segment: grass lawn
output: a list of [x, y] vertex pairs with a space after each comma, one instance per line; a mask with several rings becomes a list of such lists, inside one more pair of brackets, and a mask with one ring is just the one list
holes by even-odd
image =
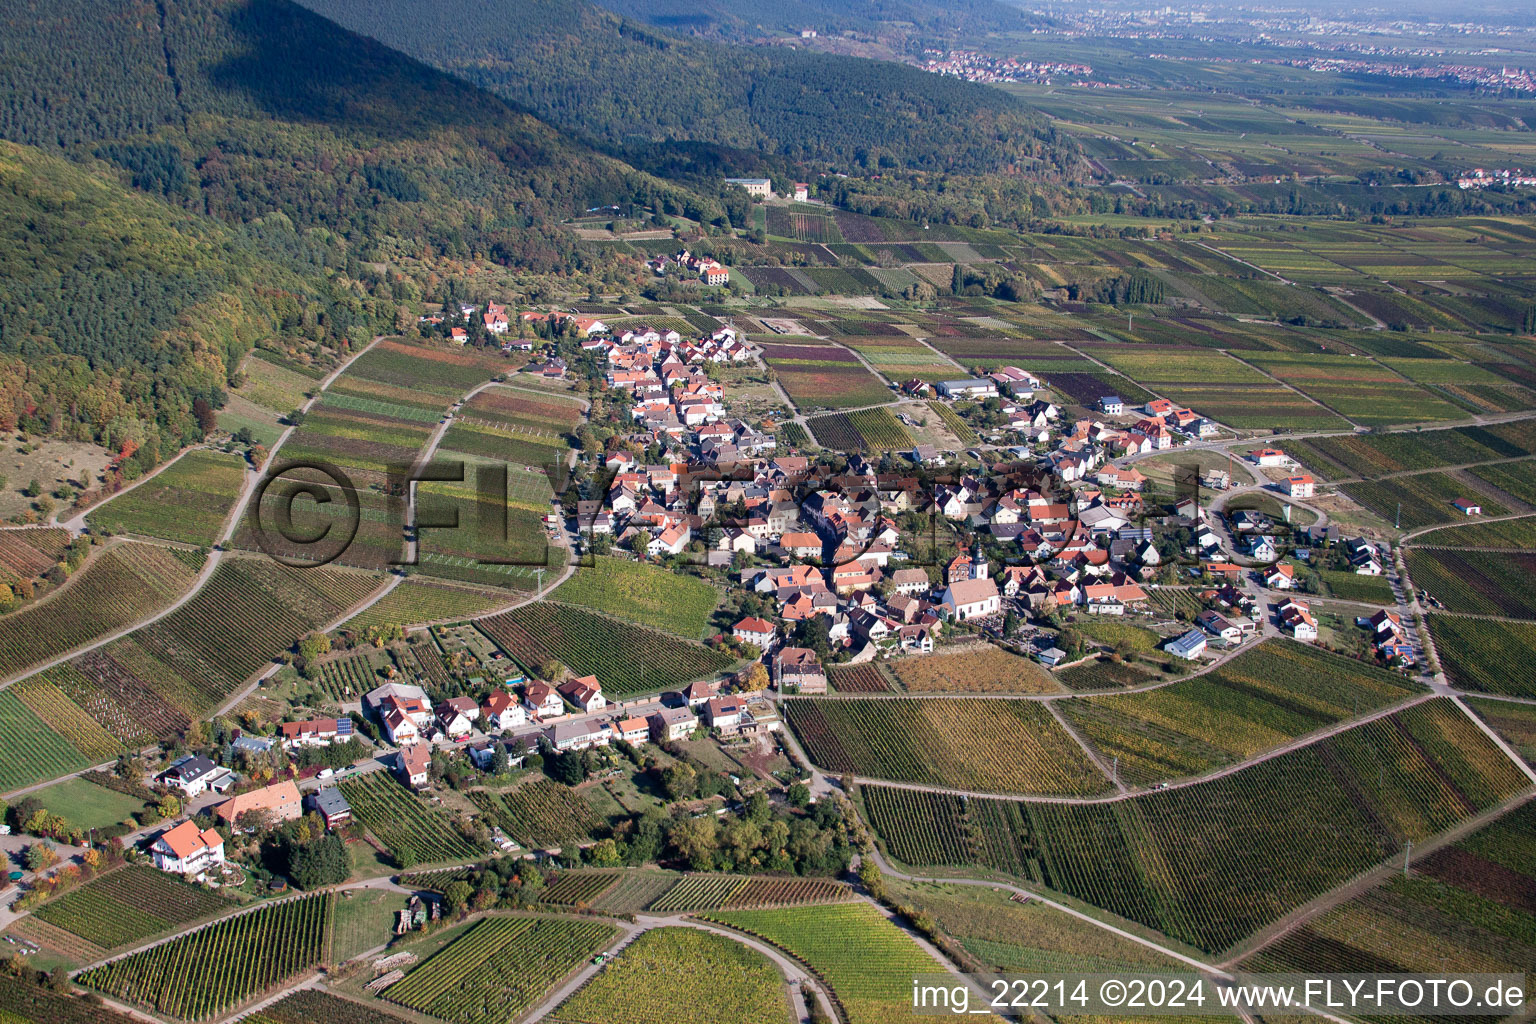
[[650, 565], [615, 557], [595, 558], [595, 567], [577, 566], [571, 579], [556, 590], [553, 598], [601, 611], [640, 624], [669, 631], [696, 640], [709, 632], [709, 619], [721, 598], [720, 592], [708, 583], [691, 576], [684, 576]]
[[385, 856], [367, 842], [361, 840], [347, 844], [352, 867], [352, 879], [362, 879], [390, 876], [398, 873], [399, 869]]
[[405, 906], [405, 897], [398, 892], [381, 890], [351, 890], [340, 895], [336, 900], [333, 939], [333, 959], [339, 963], [389, 942], [392, 936], [395, 912]]
[[37, 799], [51, 812], [62, 816], [82, 828], [103, 828], [121, 822], [143, 807], [143, 802], [132, 797], [77, 778], [72, 778], [29, 794]]

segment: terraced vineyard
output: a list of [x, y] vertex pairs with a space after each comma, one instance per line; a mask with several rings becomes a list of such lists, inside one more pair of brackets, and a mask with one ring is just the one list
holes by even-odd
[[1422, 534], [1410, 542], [1411, 546], [1459, 547], [1474, 548], [1478, 547], [1524, 549], [1536, 548], [1536, 516], [1518, 519], [1448, 526]]
[[[692, 928], [673, 927], [648, 930], [622, 951], [619, 957], [545, 1019], [558, 1024], [787, 1024], [790, 1011], [779, 972], [765, 956], [726, 937]], [[645, 993], [644, 999], [636, 999], [636, 993]]]
[[136, 1024], [140, 1019], [81, 999], [72, 995], [64, 995], [43, 987], [9, 977], [0, 977], [0, 1016], [15, 1024]]
[[384, 999], [454, 1024], [498, 1024], [518, 1018], [547, 991], [615, 938], [618, 930], [610, 925], [587, 920], [493, 917], [477, 922], [451, 943], [409, 971], [405, 978], [385, 990]]
[[[1345, 493], [1389, 524], [1400, 522], [1402, 529], [1407, 530], [1461, 520], [1465, 516], [1452, 505], [1458, 499], [1469, 498], [1480, 502], [1486, 516], [1506, 515], [1510, 510], [1478, 493], [1475, 489], [1448, 473], [1425, 473], [1349, 484], [1343, 486]], [[1401, 504], [1401, 518], [1396, 510]]]
[[87, 519], [92, 526], [116, 533], [124, 532], [196, 545], [210, 545], [218, 539], [243, 483], [246, 464], [240, 457], [220, 452], [201, 450], [191, 451], [147, 481], [93, 509]]
[[[189, 934], [79, 974], [77, 981], [106, 995], [191, 1022], [212, 1017], [327, 960], [334, 895], [330, 893], [291, 899], [217, 922]], [[252, 950], [262, 950], [261, 956], [249, 955]]]
[[746, 877], [727, 875], [694, 875], [685, 877], [647, 908], [651, 913], [677, 913], [724, 906], [747, 882]]
[[1253, 756], [1328, 725], [1405, 700], [1421, 691], [1402, 676], [1285, 640], [1270, 640], [1202, 675], [1153, 690], [1132, 694], [1113, 694], [1060, 702], [1056, 705], [1106, 762], [1118, 758], [1120, 776], [1127, 782], [1140, 785], [1183, 776], [1198, 775]]
[[999, 699], [938, 700], [886, 698], [829, 700], [814, 698], [795, 698], [784, 701], [786, 717], [812, 762], [828, 771], [896, 781], [924, 783], [974, 791], [1083, 795], [1107, 791], [1111, 784], [1040, 702]]
[[26, 528], [22, 529], [0, 529], [0, 582], [9, 585], [39, 577], [55, 564], [71, 540], [67, 530], [51, 528]]
[[[910, 1014], [912, 978], [918, 975], [940, 973], [945, 969], [874, 907], [863, 902], [826, 907], [711, 912], [704, 919], [729, 926], [773, 944], [809, 967], [830, 990], [848, 1024], [888, 1024]], [[977, 1015], [969, 1018], [997, 1022], [991, 1015]]]
[[928, 402], [930, 408], [956, 437], [963, 446], [970, 446], [979, 443], [980, 439], [973, 428], [968, 424], [947, 404], [938, 401]]
[[610, 698], [681, 688], [686, 682], [716, 674], [734, 663], [730, 656], [710, 648], [573, 607], [539, 601], [477, 622], [476, 626], [522, 666], [531, 671], [549, 660], [557, 660], [579, 675], [596, 675]]
[[321, 663], [319, 671], [319, 686], [331, 699], [340, 703], [358, 701], [361, 695], [373, 689], [384, 681], [377, 673], [377, 662], [381, 660], [387, 663], [387, 655], [378, 655], [364, 651]]
[[121, 743], [44, 675], [36, 675], [18, 681], [10, 689], [37, 717], [92, 763], [100, 763], [116, 756], [124, 748]]
[[187, 564], [162, 547], [132, 542], [116, 545], [99, 553], [52, 597], [0, 618], [0, 677], [7, 676], [91, 642], [142, 619], [167, 606], [191, 586], [197, 574]]
[[399, 865], [452, 860], [469, 860], [485, 852], [484, 848], [467, 840], [443, 814], [406, 790], [388, 774], [376, 772], [343, 780], [339, 786], [352, 808], [354, 817], [390, 850]]
[[522, 845], [533, 848], [586, 840], [606, 824], [582, 797], [567, 787], [546, 778], [531, 784], [500, 792], [477, 790], [469, 794], [477, 807]]
[[1536, 618], [1536, 594], [1530, 586], [1531, 573], [1536, 567], [1536, 554], [1529, 552], [1499, 552], [1457, 551], [1434, 548], [1410, 548], [1405, 553], [1408, 574], [1414, 585], [1439, 600], [1447, 611], [1515, 618]]
[[914, 693], [1013, 693], [1032, 694], [1061, 692], [1062, 688], [1053, 677], [1035, 662], [990, 645], [980, 645], [954, 652], [902, 658], [892, 662], [890, 668], [903, 688]]
[[127, 945], [205, 916], [233, 908], [231, 904], [203, 887], [191, 885], [172, 875], [146, 867], [130, 866], [100, 876], [47, 902], [32, 913], [35, 917], [107, 950]]
[[1209, 782], [1126, 799], [1085, 805], [1027, 803], [916, 792], [868, 784], [862, 791], [870, 822], [893, 856], [915, 867], [988, 868], [1063, 892], [1213, 953], [1224, 950], [1309, 900], [1401, 851], [1407, 840], [1418, 844], [1524, 789], [1529, 781], [1490, 739], [1446, 698], [1414, 706]]

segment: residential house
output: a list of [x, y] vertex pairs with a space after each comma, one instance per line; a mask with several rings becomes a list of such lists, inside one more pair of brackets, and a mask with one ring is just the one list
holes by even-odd
[[719, 682], [712, 680], [698, 680], [691, 683], [683, 692], [683, 696], [690, 708], [700, 707], [719, 693]]
[[442, 702], [435, 710], [438, 728], [451, 739], [458, 740], [468, 736], [473, 731], [475, 723], [479, 716], [479, 707], [474, 699], [466, 696], [457, 696]]
[[918, 594], [925, 593], [932, 587], [926, 571], [920, 568], [905, 568], [895, 570], [891, 577], [891, 582], [895, 591], [902, 594]]
[[352, 816], [350, 805], [338, 788], [328, 787], [309, 794], [305, 800], [306, 806], [320, 814], [327, 828], [333, 830], [348, 823]]
[[588, 713], [605, 708], [608, 702], [601, 691], [601, 686], [594, 674], [569, 680], [558, 688], [558, 693], [573, 705]]
[[704, 719], [710, 727], [719, 731], [722, 736], [727, 737], [738, 735], [741, 731], [748, 713], [744, 699], [737, 696], [727, 696], [711, 699], [705, 706]]
[[556, 717], [564, 713], [564, 703], [555, 687], [544, 681], [536, 680], [529, 683], [525, 688], [523, 703], [531, 715], [536, 718]]
[[1107, 415], [1122, 415], [1125, 410], [1123, 401], [1119, 396], [1111, 395], [1098, 398], [1098, 408]]
[[227, 824], [236, 825], [246, 814], [259, 814], [265, 817], [267, 824], [274, 824], [300, 817], [302, 812], [302, 800], [296, 785], [292, 780], [286, 780], [261, 789], [241, 794], [215, 806], [213, 810], [216, 817]]
[[498, 732], [524, 725], [529, 720], [527, 711], [514, 695], [503, 689], [497, 689], [490, 694], [480, 709], [480, 713], [485, 722], [485, 728], [490, 732]]
[[1309, 474], [1300, 474], [1286, 478], [1281, 484], [1281, 490], [1291, 498], [1312, 498], [1315, 493], [1315, 479]]
[[1166, 644], [1165, 650], [1174, 656], [1187, 660], [1193, 660], [1197, 658], [1205, 651], [1207, 644], [1207, 636], [1202, 630], [1193, 629]]
[[432, 759], [430, 749], [422, 746], [414, 746], [401, 749], [396, 759], [396, 772], [404, 783], [414, 789], [424, 788], [428, 785]]
[[157, 777], [157, 781], [164, 785], [179, 789], [186, 798], [196, 797], [207, 789], [209, 777], [216, 773], [219, 768], [208, 758], [201, 755], [186, 755], [173, 762], [168, 768]]
[[697, 727], [697, 718], [689, 707], [680, 708], [664, 708], [650, 715], [648, 719], [651, 737], [654, 742], [662, 743], [687, 739]]
[[639, 745], [649, 740], [649, 723], [644, 717], [630, 717], [617, 722], [616, 730], [618, 739], [633, 745]]
[[1266, 586], [1272, 589], [1283, 590], [1293, 589], [1295, 585], [1295, 575], [1293, 566], [1289, 564], [1277, 564], [1265, 571], [1262, 577]]
[[736, 641], [754, 645], [760, 650], [766, 652], [771, 648], [776, 637], [776, 627], [771, 623], [759, 618], [748, 616], [733, 624], [732, 635]]
[[1238, 642], [1242, 636], [1242, 631], [1237, 625], [1213, 609], [1209, 609], [1200, 613], [1195, 620], [1196, 624], [1213, 636], [1231, 642]]
[[773, 660], [774, 680], [781, 692], [791, 691], [802, 694], [825, 694], [828, 688], [827, 677], [814, 651], [806, 648], [786, 647], [778, 651]]
[[595, 746], [606, 746], [611, 740], [614, 730], [606, 723], [579, 721], [569, 721], [555, 724], [545, 731], [544, 736], [557, 751], [583, 750]]
[[1251, 462], [1260, 467], [1281, 467], [1289, 465], [1291, 460], [1283, 451], [1277, 448], [1263, 448], [1256, 450], [1250, 451], [1247, 456]]
[[162, 833], [151, 846], [150, 853], [154, 866], [163, 871], [196, 877], [205, 873], [208, 869], [224, 863], [224, 840], [216, 829], [201, 829], [189, 819]]
[[1277, 614], [1282, 627], [1299, 641], [1315, 641], [1318, 636], [1317, 625], [1310, 612], [1309, 606], [1288, 598], [1277, 607]]
[[353, 724], [350, 718], [327, 718], [296, 722], [284, 722], [280, 727], [283, 745], [289, 749], [297, 749], [301, 747], [329, 745], [336, 742], [346, 742], [353, 737]]
[[781, 549], [789, 555], [799, 558], [821, 558], [823, 551], [823, 542], [817, 534], [806, 532], [783, 533], [779, 542]]

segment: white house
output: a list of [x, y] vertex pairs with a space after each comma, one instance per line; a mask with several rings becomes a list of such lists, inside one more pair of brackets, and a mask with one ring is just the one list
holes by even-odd
[[958, 580], [948, 585], [941, 596], [940, 607], [946, 609], [954, 619], [961, 621], [991, 615], [999, 611], [1001, 600], [995, 581], [989, 578]]
[[1256, 465], [1262, 467], [1280, 467], [1288, 465], [1290, 461], [1282, 450], [1275, 448], [1263, 448], [1248, 452], [1248, 458]]
[[564, 703], [558, 691], [547, 682], [537, 680], [528, 684], [525, 690], [524, 705], [533, 716], [541, 718], [557, 716], [564, 712]]
[[766, 652], [771, 648], [776, 636], [776, 628], [772, 623], [748, 615], [733, 625], [733, 637], [740, 642], [753, 644], [761, 650]]
[[1168, 643], [1165, 649], [1168, 653], [1186, 660], [1193, 660], [1197, 658], [1205, 651], [1207, 644], [1207, 637], [1201, 630], [1193, 629]]
[[445, 734], [451, 739], [459, 739], [470, 734], [479, 715], [479, 706], [472, 698], [465, 696], [458, 696], [449, 699], [440, 704], [436, 710], [436, 714], [439, 725]]
[[188, 798], [194, 797], [206, 791], [210, 777], [217, 771], [217, 766], [207, 757], [199, 755], [186, 755], [171, 764], [158, 778], [161, 783], [178, 789]]
[[1295, 498], [1309, 498], [1314, 496], [1315, 490], [1315, 479], [1309, 474], [1299, 474], [1288, 478], [1282, 482], [1282, 489], [1289, 496]]
[[569, 680], [558, 688], [558, 693], [584, 712], [592, 712], [606, 707], [608, 702], [602, 693], [600, 684], [594, 675]]
[[211, 867], [224, 863], [224, 840], [216, 829], [201, 830], [189, 819], [161, 834], [153, 843], [150, 850], [152, 862], [159, 870], [197, 877]]
[[527, 710], [506, 690], [498, 689], [491, 693], [481, 708], [481, 716], [485, 721], [487, 731], [496, 732], [524, 725], [528, 720]]
[[664, 708], [650, 716], [648, 720], [653, 741], [660, 743], [686, 739], [697, 728], [697, 719], [691, 708]]

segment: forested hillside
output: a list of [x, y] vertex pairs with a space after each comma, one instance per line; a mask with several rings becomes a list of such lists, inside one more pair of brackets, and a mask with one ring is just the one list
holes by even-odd
[[656, 144], [689, 142], [756, 152], [794, 166], [830, 167], [854, 173], [892, 169], [974, 172], [1020, 171], [1049, 177], [1075, 160], [1073, 144], [1061, 140], [1023, 104], [1000, 91], [922, 72], [900, 64], [776, 48], [745, 47], [681, 37], [630, 21], [580, 0], [459, 0], [304, 0], [307, 7], [484, 87], [558, 125], [591, 138], [646, 166], [665, 166], [666, 154]]
[[[3, 196], [7, 253], [0, 256], [0, 352], [46, 364], [20, 387], [21, 366], [11, 361], [0, 421], [27, 414], [33, 429], [54, 428], [108, 442], [126, 430], [166, 452], [201, 433], [191, 407], [198, 397], [217, 405], [227, 376], [253, 340], [278, 332], [341, 350], [391, 323], [412, 282], [384, 279], [366, 263], [465, 259], [478, 254], [540, 272], [560, 272], [591, 259], [557, 223], [575, 209], [666, 194], [696, 207], [701, 203], [612, 159], [583, 149], [523, 111], [283, 0], [0, 0], [0, 136], [86, 165], [160, 200], [147, 205], [84, 174], [67, 175], [38, 153], [7, 149]], [[145, 422], [122, 427], [129, 408]], [[92, 399], [77, 400], [87, 381]]]

